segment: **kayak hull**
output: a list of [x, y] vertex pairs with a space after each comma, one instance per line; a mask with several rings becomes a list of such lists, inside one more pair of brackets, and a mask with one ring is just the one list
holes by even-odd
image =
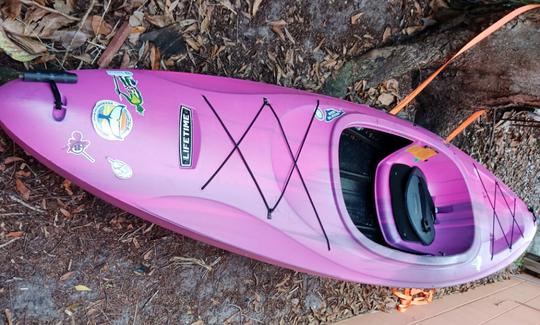
[[[14, 81], [0, 88], [1, 126], [21, 146], [49, 168], [93, 194], [137, 216], [181, 234], [239, 254], [295, 270], [349, 281], [405, 287], [437, 287], [457, 284], [483, 277], [508, 265], [524, 251], [534, 236], [536, 225], [522, 201], [490, 173], [462, 152], [428, 131], [369, 107], [301, 91], [234, 79], [169, 72], [78, 70], [79, 82], [73, 85], [58, 85], [67, 113], [61, 122], [54, 119], [53, 96], [47, 84]], [[455, 161], [456, 169], [464, 177], [474, 217], [470, 247], [450, 256], [420, 255], [380, 245], [369, 240], [354, 228], [341, 195], [338, 143], [343, 129], [359, 125], [369, 127], [420, 140]], [[500, 233], [494, 232], [492, 221], [493, 207], [484, 193], [499, 190], [515, 207], [506, 213], [504, 200], [495, 201], [495, 209], [503, 224]], [[512, 226], [511, 249], [505, 249], [502, 234], [509, 235]]]

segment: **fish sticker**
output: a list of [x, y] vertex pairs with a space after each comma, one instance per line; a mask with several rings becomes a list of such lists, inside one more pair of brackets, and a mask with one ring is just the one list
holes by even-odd
[[145, 111], [143, 104], [144, 102], [142, 94], [138, 88], [138, 82], [134, 78], [132, 72], [128, 71], [107, 71], [108, 75], [113, 77], [115, 91], [119, 97], [120, 101], [126, 100], [136, 109], [137, 113], [143, 116]]
[[90, 144], [90, 141], [83, 138], [82, 132], [78, 131], [73, 131], [70, 138], [68, 139], [67, 152], [76, 155], [81, 155], [92, 163], [96, 160], [89, 154], [86, 151]]
[[107, 157], [107, 160], [110, 164], [114, 175], [118, 178], [124, 180], [130, 179], [133, 175], [133, 171], [131, 167], [126, 163], [120, 160]]
[[326, 109], [324, 111], [319, 108], [317, 108], [315, 112], [315, 116], [317, 120], [324, 121], [328, 123], [340, 117], [346, 113], [344, 111], [332, 108]]
[[97, 134], [101, 136], [102, 138], [113, 141], [123, 141], [130, 133], [133, 127], [133, 120], [131, 114], [125, 105], [109, 100], [103, 100], [96, 103], [92, 113], [92, 120], [93, 126]]

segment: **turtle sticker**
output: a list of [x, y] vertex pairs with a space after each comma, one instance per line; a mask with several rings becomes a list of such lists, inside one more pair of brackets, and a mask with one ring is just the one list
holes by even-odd
[[70, 138], [68, 139], [67, 152], [76, 155], [81, 155], [92, 163], [96, 160], [86, 152], [86, 150], [90, 144], [90, 141], [83, 138], [82, 132], [78, 131], [73, 131]]
[[92, 122], [96, 133], [105, 139], [115, 141], [123, 141], [130, 133], [133, 127], [133, 120], [131, 114], [124, 104], [123, 105], [114, 101], [107, 100], [103, 100], [96, 103], [92, 113]]
[[143, 115], [145, 110], [143, 106], [144, 101], [141, 93], [137, 86], [138, 82], [134, 78], [132, 72], [128, 71], [107, 71], [108, 75], [113, 77], [113, 79], [115, 90], [121, 101], [126, 100], [135, 108], [138, 114]]
[[114, 175], [118, 178], [124, 180], [131, 178], [133, 175], [133, 171], [131, 167], [126, 163], [120, 160], [107, 157], [107, 160], [110, 164]]
[[315, 118], [316, 116], [317, 120], [324, 121], [328, 123], [340, 117], [346, 113], [341, 110], [330, 108], [324, 110], [324, 111], [319, 108], [318, 107], [315, 113]]

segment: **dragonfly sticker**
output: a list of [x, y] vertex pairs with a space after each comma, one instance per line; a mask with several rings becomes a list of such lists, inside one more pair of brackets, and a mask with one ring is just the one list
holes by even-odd
[[143, 106], [144, 101], [141, 93], [138, 87], [138, 82], [134, 78], [132, 72], [128, 71], [107, 71], [108, 75], [113, 77], [114, 87], [115, 85], [115, 91], [119, 97], [121, 101], [125, 99], [133, 106], [140, 115], [144, 115], [145, 110]]

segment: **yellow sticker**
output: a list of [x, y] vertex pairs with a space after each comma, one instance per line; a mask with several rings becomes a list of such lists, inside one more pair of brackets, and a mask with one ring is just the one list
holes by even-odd
[[438, 152], [432, 148], [427, 146], [425, 146], [415, 145], [408, 148], [407, 151], [413, 155], [417, 161], [425, 161], [434, 156], [438, 154]]

